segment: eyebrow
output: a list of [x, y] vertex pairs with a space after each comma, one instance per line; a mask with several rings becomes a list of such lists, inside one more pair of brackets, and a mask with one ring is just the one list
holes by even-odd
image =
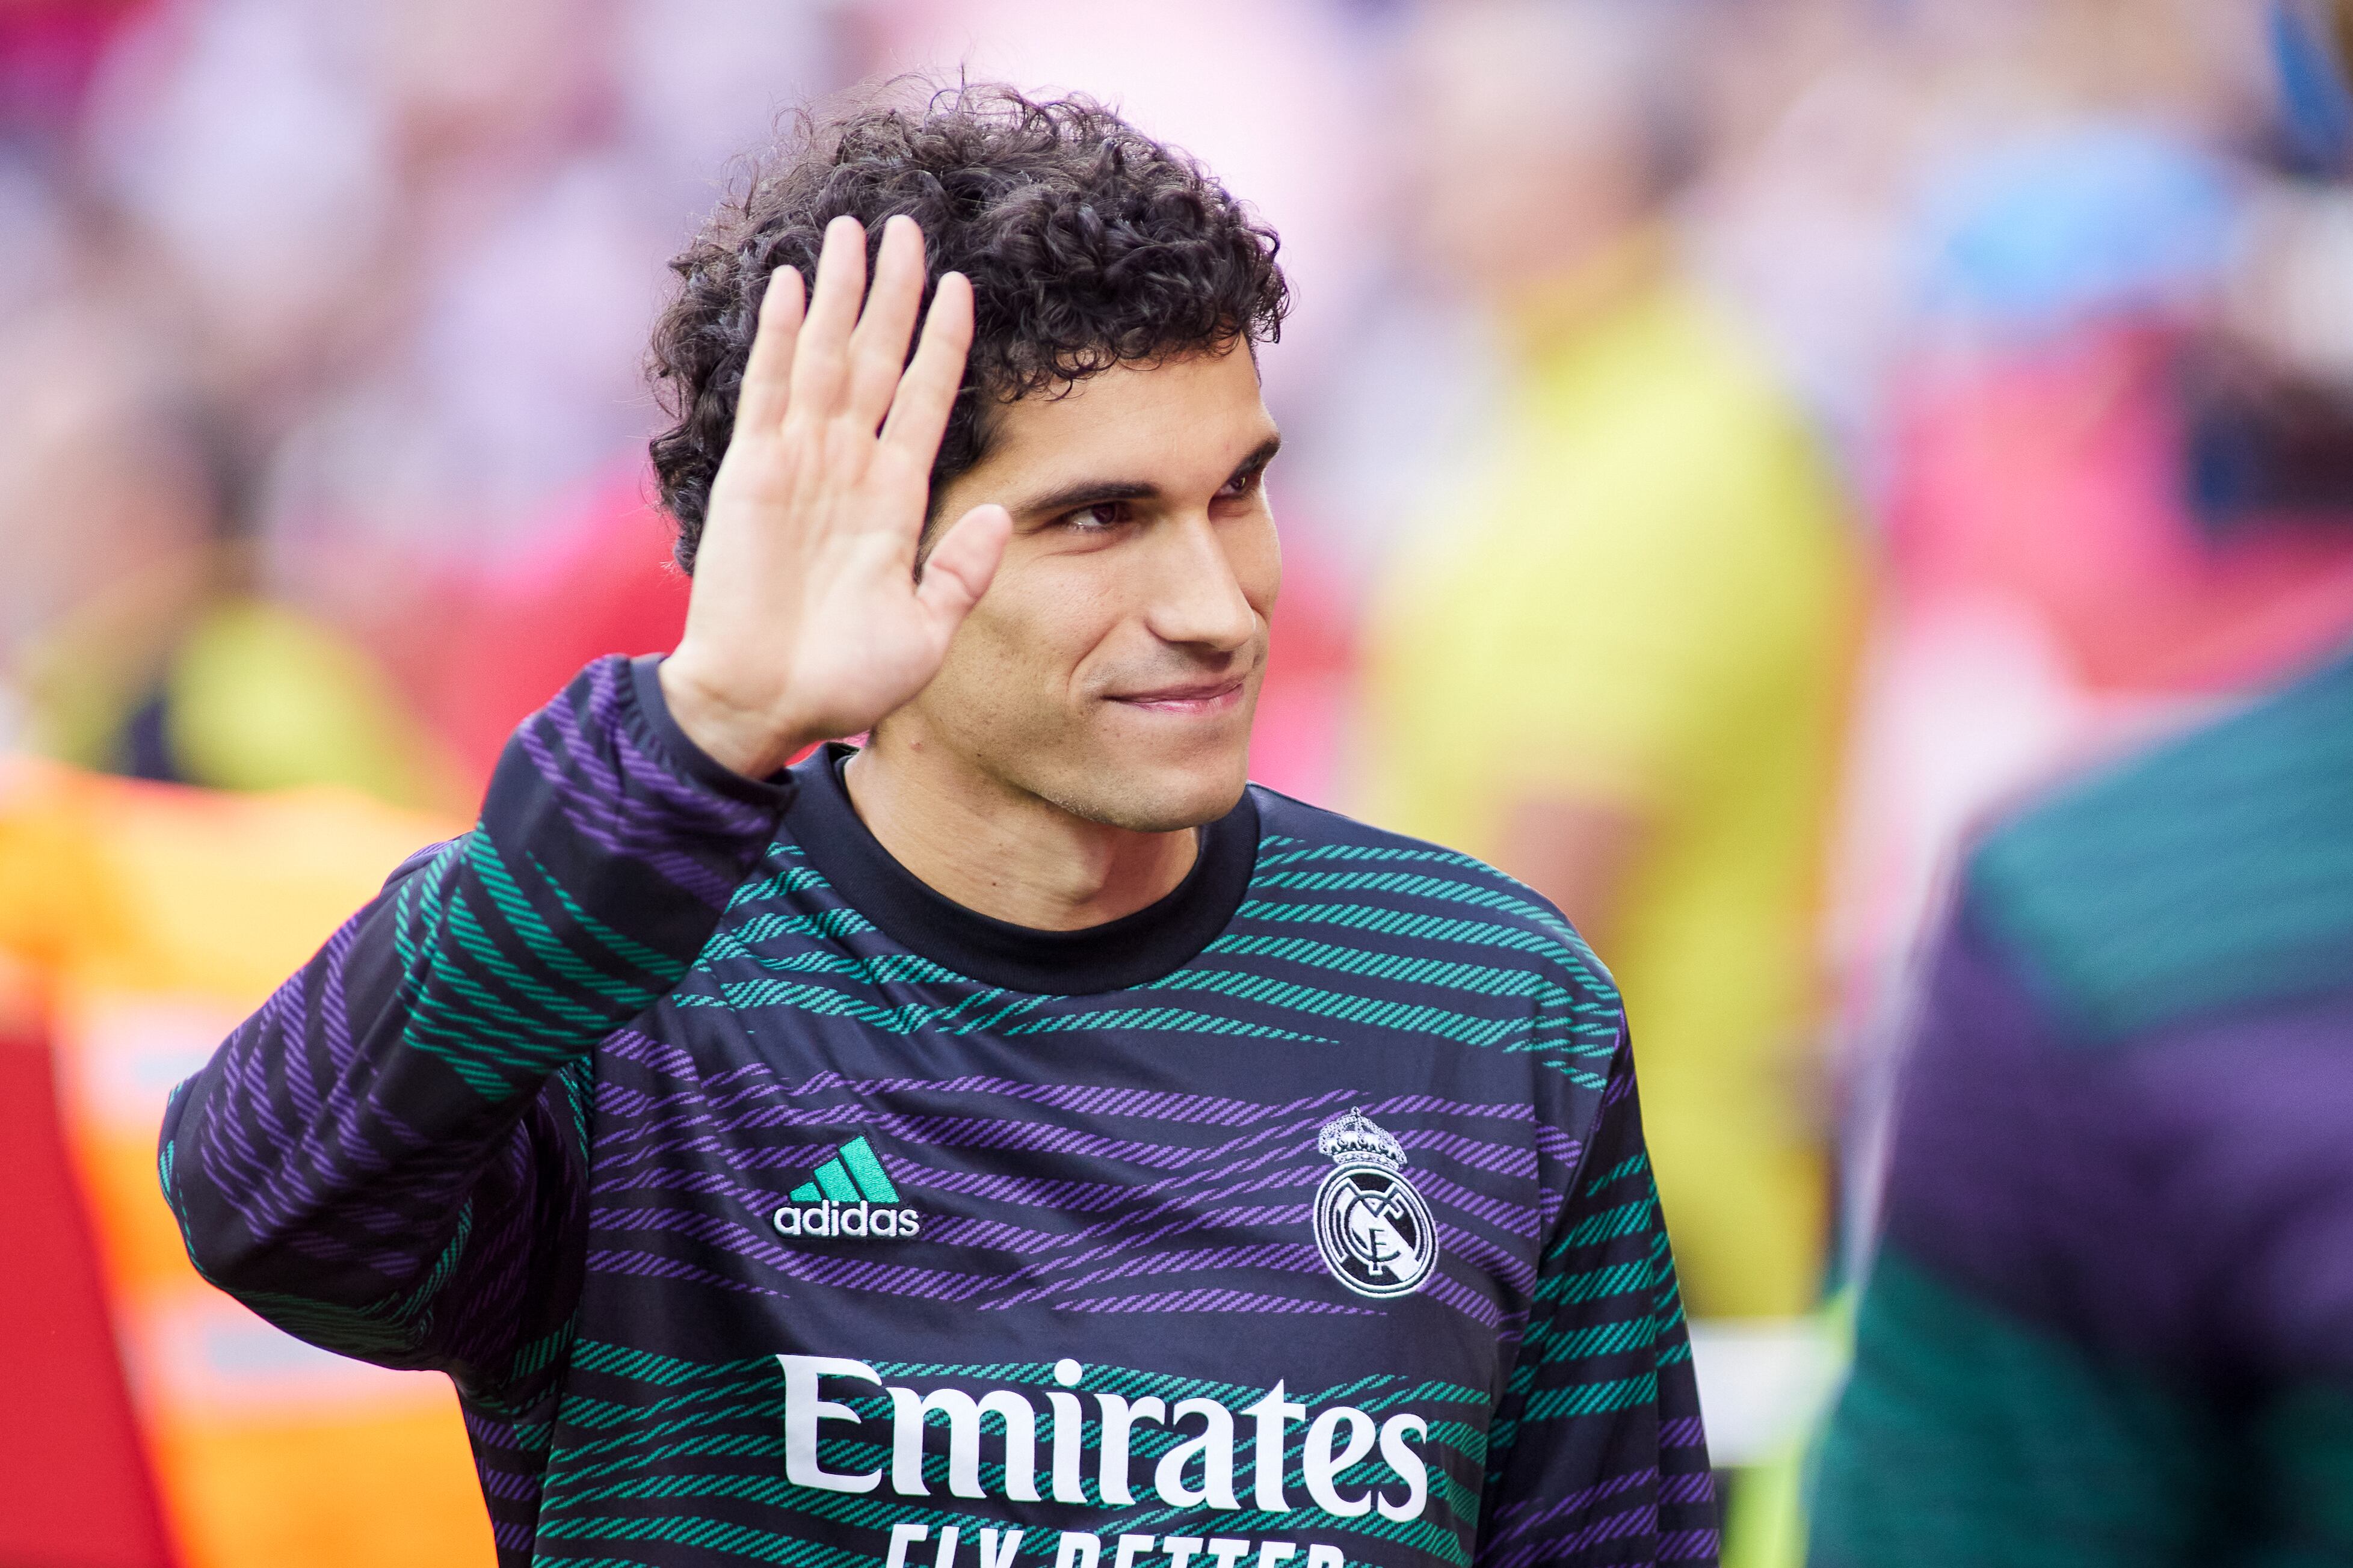
[[[1090, 506], [1119, 501], [1155, 500], [1160, 493], [1158, 486], [1140, 480], [1086, 479], [1069, 484], [1028, 500], [1013, 510], [1025, 516], [1055, 515]], [[1281, 435], [1271, 436], [1236, 466], [1226, 482], [1260, 471], [1270, 464], [1282, 446]]]

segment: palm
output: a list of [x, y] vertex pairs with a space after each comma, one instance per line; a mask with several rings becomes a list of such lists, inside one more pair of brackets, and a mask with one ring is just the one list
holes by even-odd
[[886, 231], [872, 290], [862, 312], [864, 236], [853, 222], [839, 219], [828, 235], [804, 320], [797, 272], [781, 268], [770, 289], [746, 372], [730, 447], [713, 484], [684, 637], [664, 670], [664, 686], [687, 731], [731, 766], [759, 773], [809, 740], [860, 731], [916, 695], [939, 669], [950, 638], [993, 574], [1010, 522], [999, 508], [976, 508], [939, 540], [918, 584], [914, 566], [929, 499], [929, 472], [961, 379], [972, 320], [968, 284], [954, 274], [943, 279], [913, 362], [905, 354], [923, 290], [922, 241], [912, 222], [896, 219]]

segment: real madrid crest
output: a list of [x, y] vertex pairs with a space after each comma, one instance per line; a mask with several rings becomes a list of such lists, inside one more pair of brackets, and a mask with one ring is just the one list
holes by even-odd
[[1353, 1109], [1324, 1125], [1317, 1137], [1317, 1151], [1337, 1163], [1319, 1185], [1314, 1209], [1314, 1229], [1318, 1248], [1331, 1273], [1348, 1289], [1369, 1298], [1391, 1298], [1410, 1294], [1423, 1286], [1440, 1257], [1435, 1224], [1426, 1202], [1402, 1173], [1408, 1157], [1397, 1139]]

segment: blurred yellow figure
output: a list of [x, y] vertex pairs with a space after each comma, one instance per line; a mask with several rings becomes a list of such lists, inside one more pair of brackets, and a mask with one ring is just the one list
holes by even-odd
[[1701, 1315], [1796, 1314], [1813, 1304], [1825, 1205], [1820, 1133], [1802, 1101], [1803, 1047], [1815, 1016], [1814, 894], [1860, 588], [1854, 547], [1811, 445], [1764, 376], [1703, 303], [1670, 283], [1653, 283], [1574, 334], [1543, 342], [1525, 365], [1508, 421], [1464, 488], [1464, 509], [1403, 558], [1377, 619], [1370, 669], [1378, 821], [1483, 857], [1545, 888], [1546, 861], [1579, 861], [1563, 898], [1625, 990], [1643, 1088], [1645, 1121], [1688, 1299]]
[[240, 791], [338, 784], [400, 806], [462, 808], [468, 799], [455, 766], [376, 661], [338, 629], [263, 594], [207, 403], [179, 367], [103, 311], [63, 307], [12, 325], [0, 354], [0, 490], [7, 500], [10, 525], [0, 529], [0, 743], [97, 771]]
[[1376, 610], [1367, 651], [1371, 819], [1491, 860], [1559, 902], [1616, 974], [1627, 998], [1654, 1163], [1686, 1293], [1695, 1315], [1796, 1315], [1815, 1304], [1826, 1209], [1823, 1132], [1806, 1084], [1807, 1037], [1816, 1019], [1815, 889], [1862, 595], [1862, 568], [1835, 485], [1799, 416], [1735, 328], [1674, 277], [1656, 220], [1673, 158], [1649, 89], [1672, 70], [1660, 39], [1628, 35], [1624, 10], [1492, 5], [1449, 12], [1419, 51], [1421, 141], [1434, 171], [1419, 198], [1433, 250], [1490, 305], [1520, 357], [1485, 451], [1463, 454], [1446, 510], [1402, 552]]
[[172, 642], [123, 668], [124, 639], [111, 635], [104, 613], [77, 619], [27, 655], [28, 749], [92, 769], [232, 790], [262, 790], [316, 784], [343, 785], [399, 806], [424, 807], [447, 804], [457, 793], [438, 742], [421, 727], [385, 672], [354, 644], [315, 618], [258, 596], [228, 594], [198, 605], [171, 627]]

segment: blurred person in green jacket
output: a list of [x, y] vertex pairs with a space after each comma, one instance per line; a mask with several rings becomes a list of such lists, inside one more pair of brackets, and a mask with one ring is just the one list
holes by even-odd
[[17, 323], [0, 364], [0, 743], [101, 772], [240, 791], [336, 784], [402, 806], [447, 805], [455, 777], [439, 747], [371, 657], [329, 626], [260, 593], [239, 522], [224, 438], [174, 364], [125, 322], [78, 306], [61, 306]]
[[1694, 1316], [1791, 1319], [1817, 1301], [1828, 1210], [1823, 1120], [1810, 1090], [1810, 1036], [1817, 1025], [1816, 886], [1864, 578], [1837, 487], [1800, 416], [1739, 330], [1679, 276], [1663, 216], [1696, 141], [1690, 65], [1657, 6], [1487, 2], [1440, 9], [1410, 50], [1412, 137], [1423, 167], [1411, 202], [1429, 257], [1486, 309], [1512, 357], [1499, 416], [1453, 468], [1448, 496], [1393, 564], [1370, 626], [1367, 728], [1371, 819], [1493, 861], [1561, 905], [1621, 984], [1645, 1091], [1644, 1120]]

